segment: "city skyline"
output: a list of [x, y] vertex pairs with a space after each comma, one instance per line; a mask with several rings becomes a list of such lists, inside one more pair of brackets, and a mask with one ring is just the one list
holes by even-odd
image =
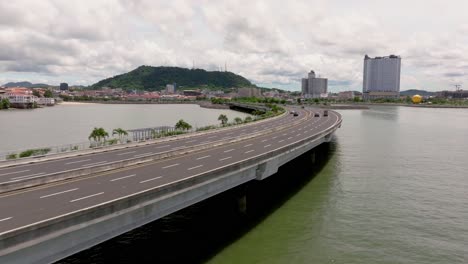
[[[329, 79], [329, 91], [362, 90], [362, 55], [377, 56], [381, 54], [398, 54], [406, 59], [401, 71], [401, 90], [415, 89], [434, 90], [454, 90], [454, 84], [466, 84], [468, 53], [466, 49], [468, 26], [462, 10], [468, 9], [468, 3], [456, 0], [449, 5], [441, 1], [419, 1], [405, 2], [404, 9], [399, 9], [398, 1], [391, 3], [375, 3], [371, 1], [356, 1], [352, 3], [337, 1], [312, 1], [291, 3], [284, 5], [277, 1], [257, 2], [247, 5], [235, 1], [209, 2], [173, 1], [169, 3], [158, 1], [72, 1], [68, 2], [20, 0], [0, 3], [0, 37], [3, 44], [0, 53], [0, 84], [12, 81], [26, 81], [56, 85], [62, 82], [79, 85], [90, 85], [102, 79], [127, 72], [141, 65], [192, 67], [214, 70], [226, 67], [230, 71], [243, 76], [260, 86], [300, 91], [302, 74], [312, 69], [320, 69], [319, 73]], [[441, 12], [451, 16], [440, 16]], [[424, 11], [419, 7], [424, 4]]]

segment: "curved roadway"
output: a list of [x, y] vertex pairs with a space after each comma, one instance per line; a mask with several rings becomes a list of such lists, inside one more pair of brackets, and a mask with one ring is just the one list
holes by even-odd
[[[274, 150], [288, 145], [298, 141], [305, 137], [317, 134], [336, 124], [340, 118], [335, 112], [329, 110], [329, 116], [324, 117], [321, 110], [300, 110], [298, 118], [289, 114], [284, 117], [255, 125], [242, 127], [230, 130], [220, 131], [216, 133], [135, 148], [102, 153], [62, 160], [41, 163], [4, 169], [0, 169], [0, 175], [4, 181], [28, 173], [34, 174], [47, 169], [63, 170], [63, 166], [77, 167], [88, 166], [92, 163], [102, 162], [128, 155], [142, 155], [146, 152], [153, 152], [163, 148], [173, 149], [188, 146], [188, 144], [228, 137], [286, 124], [303, 118], [303, 122], [278, 131], [250, 139], [184, 155], [118, 170], [103, 173], [78, 179], [51, 184], [7, 194], [0, 196], [0, 236], [12, 231], [95, 206], [184, 179], [194, 177], [223, 166], [227, 166]], [[314, 117], [314, 112], [320, 113], [320, 117]]]

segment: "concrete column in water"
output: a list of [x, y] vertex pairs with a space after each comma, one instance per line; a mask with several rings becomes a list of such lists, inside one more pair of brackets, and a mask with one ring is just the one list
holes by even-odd
[[239, 187], [239, 191], [237, 196], [237, 200], [238, 210], [241, 214], [246, 215], [247, 215], [247, 186], [245, 185]]

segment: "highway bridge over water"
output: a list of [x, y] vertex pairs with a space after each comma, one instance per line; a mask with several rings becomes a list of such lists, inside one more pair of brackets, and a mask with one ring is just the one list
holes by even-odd
[[262, 180], [274, 174], [281, 166], [324, 142], [329, 141], [332, 135], [341, 124], [341, 115], [330, 110], [328, 116], [323, 116], [323, 110], [313, 109], [298, 109], [299, 117], [288, 114], [254, 123], [166, 140], [126, 148], [106, 149], [96, 153], [83, 153], [79, 156], [60, 158], [0, 168], [0, 219], [0, 263], [49, 263], [68, 256], [225, 191], [253, 180]]

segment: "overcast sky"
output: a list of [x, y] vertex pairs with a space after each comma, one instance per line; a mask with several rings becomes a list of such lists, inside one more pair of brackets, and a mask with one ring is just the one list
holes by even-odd
[[191, 1], [121, 0], [40, 0], [0, 0], [0, 84], [10, 81], [26, 81], [56, 84], [61, 82], [88, 85], [107, 77], [127, 72], [141, 65], [192, 67], [193, 61], [198, 69], [217, 70], [227, 64], [228, 70], [241, 75], [261, 86], [300, 90], [300, 79], [312, 69], [322, 77], [329, 78], [329, 91], [362, 90], [363, 56], [368, 53], [370, 57], [396, 54], [402, 57], [401, 90], [412, 89], [440, 90], [453, 89], [453, 84], [460, 83], [468, 90], [468, 31], [468, 0], [364, 0], [250, 1], [195, 0]]

